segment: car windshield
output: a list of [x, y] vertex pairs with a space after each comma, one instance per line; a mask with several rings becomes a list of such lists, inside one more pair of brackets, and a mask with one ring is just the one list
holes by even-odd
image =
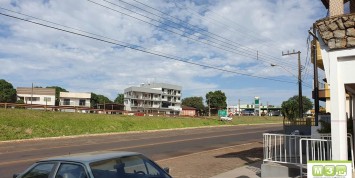
[[91, 170], [94, 178], [169, 178], [171, 177], [164, 172], [160, 167], [147, 158], [141, 155], [133, 155], [135, 156], [130, 156], [112, 159], [95, 162], [90, 164]]

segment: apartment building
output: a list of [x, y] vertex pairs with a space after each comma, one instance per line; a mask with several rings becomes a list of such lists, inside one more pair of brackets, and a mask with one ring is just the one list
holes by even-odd
[[24, 101], [25, 104], [36, 104], [43, 105], [54, 106], [55, 104], [55, 89], [51, 88], [39, 88], [23, 87], [19, 87], [16, 89], [17, 93], [17, 100], [21, 100]]
[[150, 83], [146, 84], [142, 84], [138, 87], [129, 87], [124, 90], [124, 103], [126, 111], [132, 111], [150, 113], [156, 114], [163, 113], [168, 114], [179, 115], [181, 111], [181, 93], [182, 87], [175, 85], [163, 83]]

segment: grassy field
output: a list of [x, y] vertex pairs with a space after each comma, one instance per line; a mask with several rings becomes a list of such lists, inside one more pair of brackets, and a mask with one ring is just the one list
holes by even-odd
[[119, 115], [91, 114], [56, 112], [34, 110], [14, 109], [4, 109], [0, 108], [0, 141], [9, 140], [48, 137], [76, 135], [102, 133], [124, 132], [131, 131], [137, 131], [163, 129], [207, 126], [228, 125], [249, 124], [272, 123], [282, 123], [282, 117], [256, 117], [252, 116], [238, 117], [234, 117], [232, 122], [227, 122], [219, 121], [217, 117], [209, 118], [168, 117], [159, 116], [153, 117], [143, 117]]

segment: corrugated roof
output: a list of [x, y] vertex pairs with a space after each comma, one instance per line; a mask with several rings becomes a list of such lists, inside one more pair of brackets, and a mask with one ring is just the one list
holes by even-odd
[[182, 106], [182, 110], [196, 110], [196, 108], [187, 106]]
[[51, 88], [33, 88], [33, 91], [32, 88], [24, 87], [19, 87], [16, 90], [18, 95], [19, 94], [25, 94], [42, 95], [55, 95], [55, 89]]

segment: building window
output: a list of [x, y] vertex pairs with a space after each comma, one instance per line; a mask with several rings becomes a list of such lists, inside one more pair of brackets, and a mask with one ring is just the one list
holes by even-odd
[[70, 105], [70, 99], [64, 99], [63, 105]]
[[28, 101], [40, 101], [40, 98], [38, 97], [30, 97], [29, 96]]
[[164, 99], [164, 96], [161, 97]]
[[79, 106], [85, 106], [86, 100], [82, 99], [80, 99], [79, 102]]
[[47, 102], [51, 102], [51, 98], [49, 97], [44, 97], [44, 101]]

